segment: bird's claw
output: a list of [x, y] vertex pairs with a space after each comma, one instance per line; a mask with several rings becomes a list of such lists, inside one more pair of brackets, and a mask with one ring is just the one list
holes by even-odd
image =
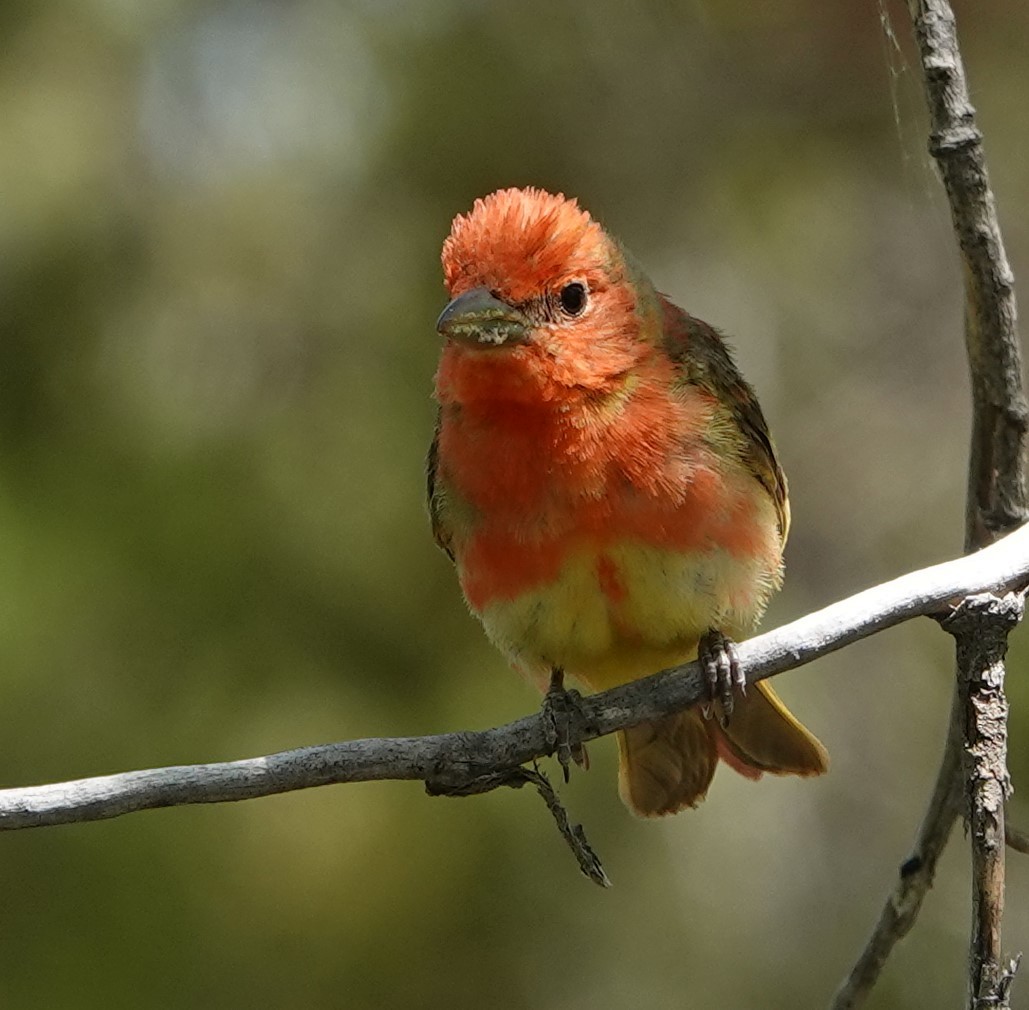
[[705, 718], [711, 718], [715, 703], [719, 704], [721, 711], [720, 720], [723, 726], [727, 725], [733, 712], [735, 700], [734, 692], [738, 691], [741, 696], [746, 695], [746, 682], [735, 643], [714, 628], [701, 638], [698, 648], [698, 658], [704, 671], [708, 700], [700, 707]]
[[569, 782], [571, 762], [573, 762], [585, 770], [589, 769], [589, 758], [581, 736], [587, 721], [582, 705], [582, 698], [578, 691], [563, 688], [563, 671], [553, 670], [550, 686], [544, 697], [542, 708], [548, 741], [561, 766], [565, 782]]

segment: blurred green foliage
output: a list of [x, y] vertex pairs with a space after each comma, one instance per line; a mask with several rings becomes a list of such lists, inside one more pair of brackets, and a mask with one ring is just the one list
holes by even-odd
[[[433, 548], [423, 510], [422, 460], [433, 422], [434, 317], [443, 303], [437, 252], [453, 215], [497, 186], [532, 183], [574, 194], [639, 256], [663, 291], [729, 333], [769, 415], [790, 479], [795, 514], [786, 585], [767, 620], [775, 624], [902, 571], [951, 556], [960, 548], [968, 416], [958, 273], [945, 206], [924, 151], [924, 116], [902, 8], [875, 4], [755, 4], [740, 0], [637, 4], [387, 0], [223, 2], [85, 0], [77, 4], [6, 3], [0, 13], [0, 768], [3, 784], [20, 785], [163, 764], [234, 758], [334, 739], [479, 727], [512, 719], [538, 704], [468, 617], [446, 559]], [[0, 837], [0, 1006], [83, 1007], [734, 1007], [770, 1010], [823, 1005], [868, 933], [920, 817], [943, 737], [951, 679], [949, 641], [928, 621], [902, 627], [779, 680], [777, 685], [833, 752], [833, 773], [819, 782], [744, 782], [723, 769], [704, 807], [663, 823], [635, 822], [617, 802], [611, 745], [594, 747], [594, 769], [563, 790], [616, 883], [606, 894], [582, 881], [538, 800], [518, 792], [462, 801], [428, 800], [414, 784], [373, 784]], [[1029, 170], [1023, 98], [1029, 90], [1029, 8], [964, 3], [958, 17], [1016, 276], [1029, 274]], [[881, 1009], [956, 1005], [962, 993], [969, 879], [959, 831], [917, 929], [897, 953], [872, 1004]], [[1027, 646], [1019, 633], [1011, 657], [1012, 770], [1018, 786], [1029, 780]], [[1020, 950], [1029, 934], [1029, 870], [1010, 862], [1006, 943]], [[900, 48], [885, 36], [879, 17], [891, 17]]]

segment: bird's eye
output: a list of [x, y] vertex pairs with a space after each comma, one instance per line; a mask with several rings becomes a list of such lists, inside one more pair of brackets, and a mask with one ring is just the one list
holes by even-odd
[[568, 316], [577, 316], [584, 311], [587, 301], [587, 292], [585, 286], [578, 282], [572, 282], [563, 287], [559, 296], [561, 308]]

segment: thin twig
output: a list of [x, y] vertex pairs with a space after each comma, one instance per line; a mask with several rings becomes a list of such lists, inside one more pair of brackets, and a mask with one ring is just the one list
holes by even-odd
[[454, 797], [477, 795], [505, 785], [514, 788], [520, 788], [526, 784], [532, 784], [547, 806], [562, 836], [572, 851], [583, 874], [595, 883], [603, 887], [610, 887], [610, 882], [599, 858], [590, 845], [580, 824], [572, 824], [566, 810], [546, 775], [536, 767], [532, 769], [518, 766], [483, 775], [458, 785], [447, 785], [432, 779], [426, 780], [426, 790], [429, 795]]
[[971, 836], [973, 868], [973, 926], [970, 943], [970, 974], [967, 1010], [1005, 1010], [1011, 981], [1001, 963], [1001, 925], [1004, 902], [1005, 869], [1004, 806], [1011, 789], [1006, 765], [1008, 708], [1003, 689], [1005, 657], [1009, 631], [1023, 618], [1024, 600], [1020, 594], [1010, 594], [1002, 599], [988, 593], [967, 599], [942, 625], [956, 640], [964, 734], [964, 771], [969, 807], [967, 814]]
[[[1024, 458], [1029, 414], [1024, 390], [1013, 277], [1005, 252], [975, 114], [970, 100], [949, 0], [907, 0], [918, 48], [930, 120], [929, 150], [940, 168], [963, 266], [965, 294], [965, 338], [972, 390], [973, 431], [970, 451], [965, 530], [965, 550], [980, 548], [1024, 521], [1029, 512]], [[962, 731], [956, 694], [941, 763], [912, 851], [864, 949], [833, 1000], [831, 1010], [852, 1010], [862, 1005], [874, 985], [891, 950], [915, 922], [960, 808]]]
[[[329, 784], [390, 779], [426, 781], [435, 792], [478, 792], [508, 784], [509, 770], [549, 754], [551, 746], [543, 719], [538, 714], [492, 730], [431, 736], [360, 740], [307, 748], [238, 761], [143, 770], [50, 785], [0, 790], [0, 830], [104, 819], [150, 808], [241, 800]], [[793, 669], [856, 641], [917, 616], [942, 614], [972, 593], [1010, 591], [1029, 585], [1029, 524], [983, 551], [912, 573], [863, 592], [739, 645], [739, 657], [749, 683]], [[699, 666], [695, 661], [581, 700], [585, 740], [677, 712], [701, 700], [705, 689]]]
[[582, 873], [588, 878], [603, 887], [610, 887], [610, 882], [598, 857], [588, 842], [581, 824], [572, 824], [565, 809], [545, 774], [535, 769], [526, 773], [547, 805], [556, 823], [558, 828], [575, 855]]

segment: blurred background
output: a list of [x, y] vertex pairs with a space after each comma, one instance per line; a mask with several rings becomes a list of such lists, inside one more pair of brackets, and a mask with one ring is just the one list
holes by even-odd
[[[0, 779], [10, 787], [166, 764], [230, 759], [339, 739], [488, 727], [536, 710], [539, 697], [505, 666], [466, 611], [448, 562], [433, 546], [423, 505], [423, 458], [433, 424], [434, 319], [444, 303], [437, 253], [454, 215], [497, 186], [534, 184], [574, 195], [632, 249], [664, 292], [733, 337], [743, 371], [757, 387], [791, 481], [794, 522], [785, 583], [765, 627], [960, 550], [969, 419], [958, 271], [945, 201], [925, 151], [925, 115], [903, 7], [724, 0], [640, 4], [384, 0], [83, 1], [0, 7]], [[818, 781], [744, 781], [723, 768], [702, 808], [656, 824], [633, 820], [616, 797], [613, 741], [593, 745], [593, 768], [561, 791], [574, 818], [582, 820], [615, 885], [605, 892], [584, 881], [537, 798], [510, 790], [468, 800], [428, 799], [416, 783], [368, 784], [0, 836], [0, 1004], [6, 1007], [233, 1007], [790, 1008], [823, 1006], [862, 945], [907, 852], [940, 756], [952, 680], [950, 640], [930, 621], [916, 621], [778, 679], [775, 686], [832, 751], [833, 773]], [[1015, 276], [1029, 278], [1028, 6], [959, 3], [959, 26]], [[963, 993], [969, 893], [966, 845], [958, 828], [917, 928], [892, 959], [871, 1005], [880, 1008], [956, 1006]], [[1013, 639], [1011, 765], [1017, 787], [1029, 784], [1029, 647], [1024, 629]], [[1010, 858], [1005, 943], [1012, 952], [1029, 947], [1029, 862]], [[1029, 805], [1017, 794], [1013, 820], [1029, 827]]]

